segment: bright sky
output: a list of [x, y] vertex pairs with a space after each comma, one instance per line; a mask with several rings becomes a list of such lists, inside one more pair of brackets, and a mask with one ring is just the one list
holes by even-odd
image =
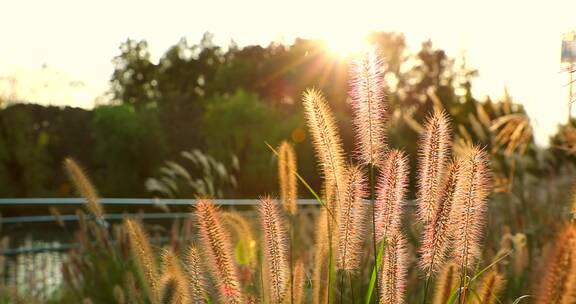
[[295, 37], [356, 41], [370, 30], [395, 31], [404, 32], [411, 48], [416, 50], [421, 42], [430, 38], [436, 46], [444, 49], [453, 57], [458, 57], [464, 50], [470, 66], [479, 69], [481, 75], [474, 84], [475, 96], [500, 97], [506, 85], [515, 100], [525, 105], [533, 121], [538, 143], [546, 143], [548, 135], [554, 132], [558, 123], [567, 120], [567, 75], [559, 73], [561, 34], [576, 29], [576, 0], [525, 1], [499, 0], [470, 1], [356, 0], [349, 2], [324, 0], [320, 1], [304, 0], [281, 1], [261, 0], [127, 1], [4, 0], [0, 25], [0, 94], [12, 94], [38, 103], [92, 107], [95, 99], [106, 91], [113, 68], [110, 61], [118, 52], [118, 45], [127, 38], [146, 39], [149, 43], [154, 56], [159, 56], [169, 47], [185, 36], [197, 43], [205, 31], [212, 31], [218, 44], [227, 45], [231, 38], [241, 45], [260, 43], [266, 45], [273, 39], [291, 43]]

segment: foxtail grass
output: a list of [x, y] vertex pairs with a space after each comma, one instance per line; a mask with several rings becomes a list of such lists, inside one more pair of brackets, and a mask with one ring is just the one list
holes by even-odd
[[457, 159], [449, 165], [448, 170], [442, 189], [442, 196], [435, 214], [424, 228], [422, 243], [420, 249], [420, 255], [419, 266], [425, 273], [427, 278], [438, 272], [444, 265], [447, 257], [448, 249], [448, 242], [453, 233], [454, 221], [451, 217], [457, 184], [459, 175], [462, 167], [461, 160]]
[[378, 180], [377, 191], [377, 195], [375, 203], [376, 223], [375, 225], [377, 242], [380, 242], [387, 239], [389, 235], [393, 235], [399, 232], [401, 224], [404, 200], [408, 185], [409, 167], [407, 156], [401, 150], [392, 150], [389, 153], [382, 167], [381, 174]]
[[173, 251], [172, 249], [165, 249], [162, 254], [162, 263], [163, 273], [160, 281], [161, 291], [161, 304], [187, 304], [191, 301], [189, 285], [181, 266], [180, 261]]
[[572, 283], [571, 277], [576, 270], [576, 229], [572, 224], [565, 227], [558, 236], [551, 251], [546, 258], [543, 270], [545, 271], [544, 275], [537, 288], [538, 292], [535, 303], [539, 304], [550, 303], [574, 303], [574, 289], [576, 288]]
[[260, 200], [259, 212], [263, 237], [263, 247], [264, 257], [266, 262], [265, 266], [270, 285], [270, 292], [271, 302], [276, 303], [281, 303], [286, 299], [287, 291], [291, 274], [289, 260], [288, 236], [285, 221], [280, 212], [278, 203], [270, 198], [264, 198]]
[[384, 101], [384, 87], [382, 65], [382, 61], [377, 55], [375, 50], [369, 50], [362, 55], [355, 59], [351, 67], [351, 87], [350, 94], [352, 98], [352, 105], [354, 112], [355, 135], [358, 143], [357, 148], [357, 153], [361, 164], [366, 165], [380, 166], [385, 159], [386, 149], [386, 142], [385, 123], [387, 107]]
[[457, 263], [461, 265], [461, 288], [460, 303], [465, 303], [468, 286], [468, 270], [472, 268], [481, 255], [481, 250], [480, 243], [486, 219], [487, 200], [491, 187], [491, 174], [488, 162], [488, 157], [483, 149], [476, 147], [469, 147], [462, 157], [461, 172], [456, 183], [456, 190], [454, 196], [454, 202], [453, 211], [451, 216], [454, 220], [455, 225], [454, 250], [454, 257]]
[[365, 220], [366, 218], [366, 206], [363, 200], [366, 196], [366, 191], [365, 180], [362, 170], [356, 166], [351, 166], [347, 172], [347, 182], [345, 183], [344, 194], [342, 201], [342, 205], [338, 214], [338, 248], [336, 265], [339, 270], [357, 270], [360, 265], [360, 255], [366, 232]]
[[474, 303], [477, 304], [495, 304], [499, 303], [498, 296], [503, 290], [505, 287], [506, 282], [503, 275], [494, 270], [492, 270], [486, 273], [480, 283], [480, 286], [477, 292], [476, 291], [477, 296]]
[[201, 243], [209, 270], [216, 284], [219, 300], [224, 303], [231, 303], [236, 304], [243, 303], [243, 296], [238, 277], [237, 269], [233, 259], [230, 238], [222, 223], [219, 213], [218, 208], [209, 200], [202, 199], [197, 201], [196, 210], [196, 214], [198, 218], [198, 225]]
[[150, 244], [149, 239], [142, 226], [141, 223], [133, 219], [125, 219], [124, 224], [128, 234], [128, 238], [133, 255], [137, 263], [138, 268], [142, 274], [147, 288], [147, 291], [152, 303], [158, 303], [160, 299], [159, 281], [158, 270], [154, 254]]
[[64, 161], [64, 166], [69, 178], [74, 185], [78, 193], [84, 198], [86, 202], [86, 206], [91, 215], [98, 219], [103, 219], [104, 213], [103, 207], [100, 203], [97, 191], [96, 190], [91, 181], [84, 171], [76, 161], [71, 158], [66, 158]]
[[404, 239], [399, 233], [390, 237], [386, 245], [382, 259], [382, 263], [380, 269], [380, 296], [379, 303], [383, 304], [394, 303], [404, 303], [406, 284], [407, 266], [408, 260], [406, 248], [406, 243]]
[[278, 148], [278, 169], [280, 188], [280, 199], [286, 211], [292, 215], [296, 214], [297, 210], [297, 178], [294, 172], [297, 172], [297, 166], [296, 155], [293, 146], [284, 140]]
[[186, 256], [186, 266], [188, 282], [191, 296], [191, 302], [195, 304], [199, 304], [206, 303], [206, 299], [205, 280], [201, 262], [201, 258], [200, 253], [198, 249], [195, 245], [191, 245], [188, 250]]
[[437, 280], [435, 290], [433, 301], [433, 304], [446, 304], [450, 298], [452, 294], [458, 289], [459, 279], [459, 268], [457, 264], [453, 263], [449, 263], [444, 266]]
[[441, 189], [443, 176], [445, 172], [449, 161], [451, 145], [451, 131], [447, 114], [442, 110], [435, 110], [432, 116], [428, 118], [425, 124], [425, 130], [419, 141], [419, 169], [417, 198], [418, 214], [419, 218], [422, 223], [428, 223], [436, 213], [438, 206], [438, 202], [441, 196]]

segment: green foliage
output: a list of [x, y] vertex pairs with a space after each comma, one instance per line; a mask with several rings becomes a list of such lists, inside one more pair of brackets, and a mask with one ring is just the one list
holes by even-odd
[[[145, 194], [142, 182], [146, 178], [154, 174], [164, 158], [166, 147], [157, 117], [157, 110], [153, 108], [147, 108], [136, 111], [132, 105], [121, 105], [117, 106], [103, 106], [95, 109], [93, 121], [94, 139], [95, 143], [94, 160], [97, 168], [94, 172], [101, 194], [107, 196], [139, 196]], [[115, 172], [112, 176], [109, 172]]]

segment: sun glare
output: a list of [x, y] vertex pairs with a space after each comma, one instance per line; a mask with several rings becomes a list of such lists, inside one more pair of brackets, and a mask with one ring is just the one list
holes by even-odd
[[343, 36], [334, 35], [336, 36], [326, 37], [323, 39], [329, 51], [337, 57], [343, 59], [357, 54], [365, 51], [369, 49], [370, 47], [368, 40], [366, 36], [351, 36], [341, 35]]

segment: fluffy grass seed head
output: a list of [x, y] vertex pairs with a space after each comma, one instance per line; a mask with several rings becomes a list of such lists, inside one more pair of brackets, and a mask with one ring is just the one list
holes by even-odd
[[344, 154], [341, 139], [338, 133], [336, 122], [325, 98], [317, 89], [309, 89], [304, 93], [303, 100], [304, 112], [311, 135], [314, 146], [325, 182], [334, 188], [335, 201], [338, 207], [340, 204], [340, 199], [342, 188], [341, 184], [344, 179], [345, 166], [344, 165]]
[[285, 221], [280, 212], [279, 205], [275, 200], [266, 197], [261, 199], [258, 211], [261, 223], [263, 238], [263, 250], [266, 263], [265, 270], [267, 273], [267, 277], [270, 283], [270, 292], [271, 302], [276, 303], [280, 303], [285, 300], [290, 279], [290, 270], [288, 242], [288, 236]]
[[159, 299], [159, 285], [158, 270], [153, 252], [150, 244], [149, 239], [142, 226], [141, 223], [133, 219], [125, 219], [124, 222], [128, 235], [128, 239], [130, 243], [131, 250], [137, 263], [137, 266], [142, 274], [150, 297], [153, 303], [157, 303]]
[[457, 290], [460, 278], [459, 277], [459, 267], [454, 263], [449, 263], [444, 266], [436, 283], [433, 304], [446, 304], [450, 298], [453, 292]]
[[407, 266], [408, 258], [406, 248], [406, 243], [404, 239], [399, 233], [390, 237], [388, 242], [386, 245], [382, 259], [380, 278], [380, 299], [379, 303], [383, 304], [394, 303], [404, 303], [406, 284]]
[[99, 219], [103, 219], [104, 211], [102, 206], [99, 201], [98, 195], [96, 190], [88, 176], [85, 173], [78, 163], [71, 158], [66, 158], [64, 161], [64, 166], [69, 178], [74, 185], [78, 193], [84, 198], [86, 202], [86, 206], [88, 210], [95, 218]]
[[354, 112], [354, 122], [356, 129], [357, 150], [360, 161], [363, 165], [373, 165], [377, 166], [381, 165], [385, 158], [386, 148], [386, 142], [385, 123], [387, 108], [384, 99], [384, 85], [382, 69], [382, 61], [377, 54], [375, 49], [372, 49], [355, 59], [351, 67], [351, 85], [350, 94], [352, 98], [352, 104]]
[[430, 221], [436, 211], [441, 194], [441, 187], [443, 176], [449, 161], [451, 145], [451, 130], [447, 114], [442, 110], [435, 110], [433, 114], [427, 120], [425, 124], [425, 130], [420, 139], [418, 144], [419, 148], [419, 170], [417, 198], [418, 208], [418, 215], [421, 222], [426, 223]]
[[503, 275], [494, 270], [492, 270], [485, 274], [481, 282], [480, 281], [480, 286], [477, 292], [476, 304], [492, 304], [501, 303], [498, 299], [498, 295], [504, 290], [506, 282]]
[[489, 195], [491, 191], [491, 172], [489, 166], [488, 156], [484, 150], [478, 147], [470, 147], [462, 157], [461, 170], [456, 183], [456, 190], [454, 194], [453, 210], [451, 216], [453, 223], [455, 223], [454, 232], [454, 256], [459, 264], [467, 268], [472, 267], [477, 259], [481, 256], [481, 250], [480, 243], [486, 219], [487, 201]]
[[419, 263], [420, 269], [424, 270], [427, 276], [431, 276], [440, 270], [446, 261], [448, 250], [449, 241], [452, 237], [454, 225], [451, 215], [454, 203], [456, 189], [459, 175], [462, 168], [461, 159], [457, 159], [448, 165], [448, 170], [442, 186], [441, 199], [435, 214], [429, 222], [425, 225], [423, 233], [422, 244], [420, 248], [420, 258]]
[[297, 181], [296, 174], [297, 166], [296, 155], [293, 146], [289, 143], [283, 140], [278, 149], [279, 158], [278, 161], [278, 169], [280, 188], [280, 198], [285, 209], [292, 215], [296, 214], [297, 210]]
[[196, 210], [201, 244], [208, 268], [215, 282], [219, 296], [219, 300], [224, 303], [244, 303], [242, 292], [238, 278], [238, 272], [233, 260], [230, 238], [221, 221], [218, 208], [209, 200], [201, 199], [197, 201]]
[[347, 171], [342, 200], [342, 204], [338, 214], [338, 251], [336, 264], [338, 269], [347, 270], [357, 270], [360, 265], [360, 259], [364, 237], [366, 233], [366, 223], [367, 206], [363, 200], [367, 197], [366, 182], [362, 170], [357, 166], [351, 166]]
[[186, 270], [188, 281], [191, 297], [191, 302], [195, 304], [201, 304], [206, 303], [206, 299], [205, 280], [201, 262], [201, 258], [200, 253], [198, 249], [195, 245], [191, 245], [188, 250], [186, 256]]
[[375, 224], [377, 241], [379, 242], [391, 235], [397, 234], [400, 229], [405, 195], [408, 186], [409, 170], [408, 158], [404, 152], [399, 150], [390, 150], [382, 167], [381, 174], [378, 179], [377, 188], [377, 195], [375, 203]]
[[162, 254], [161, 258], [162, 262], [163, 273], [161, 281], [161, 304], [186, 304], [190, 303], [190, 296], [188, 282], [184, 273], [181, 267], [180, 262], [173, 250], [169, 249], [165, 249]]

